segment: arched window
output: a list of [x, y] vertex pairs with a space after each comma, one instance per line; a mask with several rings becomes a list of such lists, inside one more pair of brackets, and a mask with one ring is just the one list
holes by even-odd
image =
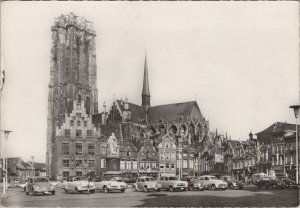
[[77, 96], [77, 103], [81, 103], [82, 99], [81, 95], [79, 93]]
[[85, 105], [86, 113], [88, 114], [92, 113], [90, 112], [91, 104], [91, 100], [89, 96], [87, 96], [86, 99]]

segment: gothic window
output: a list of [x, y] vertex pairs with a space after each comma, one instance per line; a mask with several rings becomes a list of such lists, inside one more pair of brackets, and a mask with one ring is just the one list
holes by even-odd
[[92, 113], [90, 111], [91, 106], [90, 108], [91, 104], [91, 100], [89, 96], [87, 96], [86, 99], [85, 106], [87, 115], [88, 114]]
[[77, 99], [77, 103], [81, 103], [82, 102], [82, 98], [80, 94], [78, 94]]
[[68, 101], [67, 113], [70, 114], [72, 112], [73, 108], [73, 103], [70, 99], [70, 101]]

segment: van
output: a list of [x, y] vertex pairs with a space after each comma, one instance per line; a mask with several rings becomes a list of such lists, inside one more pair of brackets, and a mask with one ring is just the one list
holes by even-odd
[[258, 174], [254, 174], [251, 176], [251, 180], [250, 181], [254, 184], [256, 184], [258, 180], [262, 179], [263, 177], [268, 176], [264, 173], [256, 173]]

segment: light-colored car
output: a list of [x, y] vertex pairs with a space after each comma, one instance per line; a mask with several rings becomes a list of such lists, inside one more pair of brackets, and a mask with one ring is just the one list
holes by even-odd
[[31, 177], [33, 178], [29, 178], [27, 183], [26, 184], [25, 189], [26, 195], [29, 195], [29, 193], [32, 193], [32, 195], [41, 194], [50, 194], [55, 195], [55, 185], [54, 185], [50, 183], [48, 178], [44, 177]]
[[204, 176], [200, 176], [199, 179], [201, 181], [203, 181], [203, 183], [206, 189], [209, 189], [214, 190], [219, 189], [226, 190], [227, 188], [227, 183], [222, 180], [219, 180], [217, 177], [208, 175], [202, 175]]
[[161, 189], [161, 184], [156, 180], [152, 177], [146, 176], [140, 176], [133, 185], [132, 187], [134, 191], [141, 191], [148, 192], [150, 190], [159, 192]]
[[170, 190], [168, 191], [173, 191], [178, 190], [183, 191], [187, 190], [188, 186], [188, 182], [179, 180], [176, 176], [163, 176], [159, 179], [158, 183], [161, 184], [161, 189]]
[[111, 191], [119, 191], [123, 193], [128, 187], [127, 183], [124, 182], [122, 177], [110, 177], [112, 178], [105, 177], [107, 178], [102, 178], [96, 179], [94, 183], [95, 183], [95, 189], [98, 190], [102, 190], [106, 193], [110, 192]]
[[183, 181], [187, 181], [188, 183], [188, 190], [192, 191], [197, 190], [203, 191], [205, 189], [203, 181], [200, 181], [199, 178], [197, 178], [193, 176], [187, 176], [182, 178]]
[[219, 178], [225, 182], [227, 182], [227, 186], [230, 188], [235, 189], [233, 188], [243, 189], [243, 185], [244, 187], [243, 183], [237, 180], [232, 176], [222, 176]]
[[95, 186], [94, 182], [90, 182], [86, 177], [81, 176], [77, 176], [75, 177], [71, 177], [70, 181], [66, 181], [62, 183], [61, 188], [64, 189], [65, 193], [74, 192], [77, 194], [84, 192], [94, 193], [95, 191]]

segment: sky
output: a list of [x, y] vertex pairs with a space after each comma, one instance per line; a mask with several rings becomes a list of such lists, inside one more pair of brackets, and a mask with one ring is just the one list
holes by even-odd
[[299, 8], [296, 2], [168, 2], [11, 2], [1, 2], [1, 69], [5, 71], [5, 83], [2, 102], [1, 128], [12, 130], [6, 145], [8, 156], [13, 157], [21, 156], [27, 162], [33, 155], [35, 161], [46, 162], [46, 142], [48, 85], [50, 78], [51, 27], [56, 17], [72, 12], [93, 22], [96, 33], [97, 83], [99, 94], [99, 111], [103, 110], [103, 102], [110, 106], [114, 98], [128, 98], [131, 103], [141, 104], [141, 98], [145, 50], [147, 54], [151, 101], [151, 106], [196, 100], [202, 113], [209, 121], [211, 130], [230, 135], [232, 139], [246, 140], [250, 131], [254, 134], [263, 130], [277, 121], [294, 123], [295, 119], [292, 111], [288, 106], [299, 103]]

